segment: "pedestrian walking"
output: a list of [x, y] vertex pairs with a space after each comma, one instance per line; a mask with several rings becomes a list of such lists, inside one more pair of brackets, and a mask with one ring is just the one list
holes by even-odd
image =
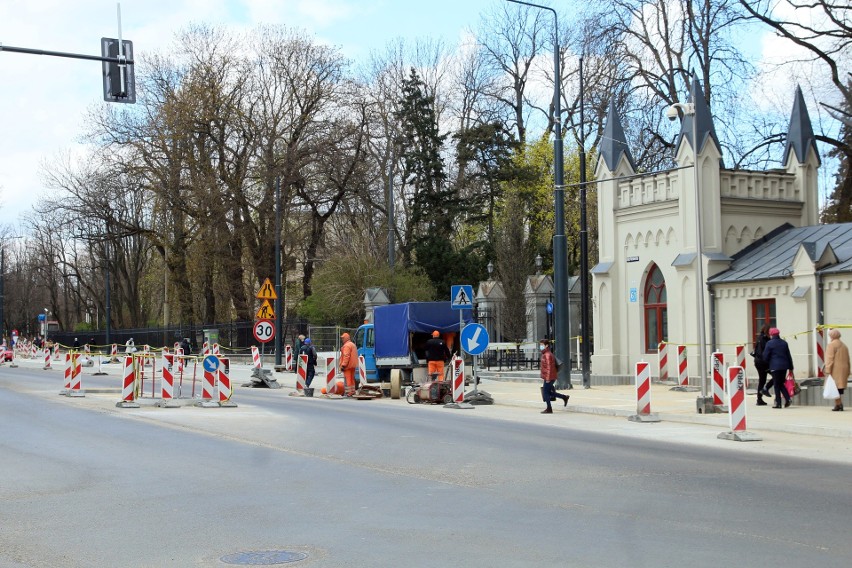
[[785, 400], [784, 408], [791, 406], [791, 396], [788, 392], [785, 384], [788, 371], [792, 372], [794, 368], [791, 354], [787, 342], [780, 338], [780, 329], [772, 327], [769, 331], [770, 340], [767, 343], [763, 353], [763, 358], [768, 364], [772, 378], [775, 394], [775, 403], [773, 408], [781, 408], [781, 401], [782, 395]]
[[428, 375], [439, 381], [444, 381], [444, 368], [445, 362], [449, 361], [450, 355], [449, 349], [441, 337], [438, 330], [433, 330], [431, 338], [425, 343], [425, 351], [428, 367], [427, 371]]
[[127, 355], [136, 352], [136, 349], [135, 345], [134, 340], [132, 337], [127, 340], [125, 346]]
[[767, 378], [769, 374], [769, 368], [768, 364], [763, 358], [763, 353], [770, 338], [768, 332], [770, 328], [768, 324], [764, 324], [761, 328], [758, 336], [755, 342], [752, 354], [755, 368], [758, 374], [757, 401], [758, 406], [768, 405], [763, 399], [763, 397], [772, 398], [768, 390], [771, 383], [767, 384]]
[[309, 337], [299, 336], [304, 338], [301, 341], [302, 345], [298, 354], [307, 356], [307, 361], [305, 383], [306, 388], [309, 388], [315, 375], [315, 369], [317, 362], [317, 353]]
[[839, 396], [835, 400], [835, 405], [832, 411], [843, 411], [842, 396], [846, 387], [850, 373], [850, 358], [849, 351], [846, 345], [840, 340], [841, 334], [838, 329], [830, 329], [829, 334], [830, 342], [826, 348], [825, 359], [825, 373], [833, 378], [838, 390]]
[[349, 333], [344, 333], [340, 336], [343, 342], [340, 352], [340, 370], [344, 375], [345, 385], [344, 392], [345, 396], [353, 396], [355, 392], [355, 375], [358, 365], [358, 358], [357, 347], [351, 340]]
[[541, 412], [544, 414], [549, 414], [553, 413], [551, 401], [561, 397], [564, 406], [566, 406], [571, 395], [565, 395], [557, 392], [555, 388], [555, 383], [557, 376], [556, 359], [550, 348], [550, 341], [546, 339], [540, 342], [539, 348], [541, 353], [540, 366], [540, 375], [543, 381], [541, 389], [543, 401], [546, 403], [546, 409]]

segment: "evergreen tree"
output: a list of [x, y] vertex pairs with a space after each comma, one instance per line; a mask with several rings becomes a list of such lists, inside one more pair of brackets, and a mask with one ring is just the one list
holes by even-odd
[[[843, 146], [833, 147], [828, 156], [838, 158], [840, 163], [836, 175], [836, 186], [829, 197], [822, 214], [822, 221], [826, 223], [840, 223], [852, 221], [852, 126], [844, 122], [840, 130], [839, 139]], [[847, 103], [842, 109], [852, 117], [852, 104]]]

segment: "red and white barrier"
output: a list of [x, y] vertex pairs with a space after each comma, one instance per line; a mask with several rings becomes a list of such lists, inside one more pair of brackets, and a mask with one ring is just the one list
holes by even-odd
[[713, 401], [713, 406], [723, 406], [725, 403], [725, 371], [724, 354], [721, 352], [714, 352], [711, 356], [713, 375], [712, 387]]
[[122, 399], [117, 403], [116, 407], [121, 407], [130, 408], [139, 407], [138, 403], [135, 402], [136, 398], [136, 370], [134, 364], [134, 359], [130, 354], [124, 358], [123, 384], [122, 391]]
[[37, 347], [34, 342], [31, 347], [31, 353], [30, 351], [31, 357], [32, 359], [36, 359], [38, 355], [38, 351]]
[[88, 356], [92, 355], [91, 354], [91, 348], [89, 344], [88, 343], [84, 345], [84, 353]]
[[464, 360], [459, 357], [454, 357], [452, 360], [453, 376], [453, 402], [459, 404], [464, 401], [464, 391], [465, 375]]
[[163, 352], [162, 370], [161, 391], [161, 397], [164, 401], [174, 398], [174, 376], [173, 371], [174, 355]]
[[337, 384], [336, 386], [337, 380], [336, 356], [326, 356], [326, 394], [336, 394]]
[[44, 364], [43, 368], [44, 370], [48, 370], [52, 368], [51, 365], [51, 353], [49, 348], [45, 348], [43, 352], [44, 356]]
[[[745, 374], [746, 368], [746, 345], [738, 345], [735, 347], [736, 361], [736, 366], [741, 367]], [[748, 379], [745, 375], [745, 388], [748, 389]], [[730, 397], [730, 391], [729, 394]]]
[[820, 327], [816, 327], [814, 332], [815, 346], [815, 357], [816, 359], [815, 364], [817, 377], [821, 378], [825, 376], [825, 341], [824, 328]]
[[285, 347], [285, 368], [288, 372], [293, 370], [293, 351], [291, 345], [287, 344]]
[[221, 354], [220, 351], [220, 345], [217, 343], [213, 343], [212, 348], [212, 354], [218, 356]]
[[739, 366], [732, 366], [727, 369], [727, 375], [729, 398], [729, 408], [730, 426], [732, 431], [742, 431], [746, 430], [746, 418], [745, 387], [744, 383], [745, 377], [744, 368]]
[[58, 342], [54, 344], [53, 349], [53, 360], [57, 361], [60, 360], [60, 352], [59, 354], [60, 347]]
[[366, 371], [366, 363], [364, 355], [359, 355], [358, 360], [358, 380], [359, 386], [363, 386], [367, 384]]
[[111, 359], [114, 359], [118, 357], [118, 347], [115, 343], [111, 345], [111, 349], [110, 354]]
[[658, 346], [659, 379], [661, 383], [669, 380], [668, 369], [668, 344], [665, 342], [661, 342]]
[[259, 349], [255, 346], [251, 346], [251, 351], [254, 369], [262, 369], [262, 363]]
[[306, 387], [306, 380], [308, 361], [308, 355], [306, 354], [299, 355], [296, 373], [297, 379], [297, 392], [303, 392]]
[[635, 381], [637, 401], [637, 414], [632, 416], [628, 417], [629, 420], [639, 422], [660, 422], [659, 416], [651, 413], [651, 377], [650, 364], [646, 362], [638, 362], [635, 366]]
[[687, 352], [687, 347], [684, 345], [678, 345], [677, 349], [678, 357], [678, 384], [681, 386], [688, 386], [688, 375]]
[[67, 395], [70, 390], [71, 386], [72, 367], [71, 354], [66, 352], [65, 356], [64, 377], [64, 387], [60, 394]]
[[729, 417], [730, 431], [721, 433], [717, 437], [721, 439], [726, 439], [738, 441], [760, 441], [761, 437], [746, 431], [746, 407], [745, 368], [738, 366], [732, 366], [727, 369], [726, 383], [727, 382], [730, 403], [728, 411]]
[[185, 362], [184, 354], [182, 348], [178, 347], [175, 353], [175, 357], [177, 360], [177, 373], [182, 376], [184, 370]]
[[236, 406], [234, 403], [230, 402], [232, 391], [231, 380], [226, 368], [225, 365], [220, 365], [218, 371], [218, 400], [220, 406]]
[[71, 380], [69, 389], [67, 395], [73, 397], [81, 397], [85, 396], [85, 392], [82, 388], [82, 356], [78, 354], [74, 354], [71, 358], [72, 365], [71, 368]]
[[[205, 368], [203, 372], [201, 403], [213, 401], [216, 385], [216, 377], [217, 371], [209, 371]], [[219, 367], [221, 369], [221, 361]]]
[[202, 351], [202, 355], [205, 356], [210, 355], [210, 350], [209, 343], [206, 341], [203, 342]]

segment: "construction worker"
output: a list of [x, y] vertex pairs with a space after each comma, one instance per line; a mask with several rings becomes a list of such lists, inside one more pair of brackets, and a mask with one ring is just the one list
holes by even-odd
[[344, 373], [345, 385], [344, 393], [346, 397], [355, 395], [355, 373], [358, 367], [358, 358], [357, 347], [351, 340], [349, 333], [342, 333], [341, 338], [343, 343], [340, 352], [340, 370]]
[[450, 359], [450, 353], [438, 330], [434, 330], [430, 339], [426, 342], [425, 347], [426, 357], [428, 364], [428, 374], [434, 379], [441, 381], [444, 379], [444, 363]]

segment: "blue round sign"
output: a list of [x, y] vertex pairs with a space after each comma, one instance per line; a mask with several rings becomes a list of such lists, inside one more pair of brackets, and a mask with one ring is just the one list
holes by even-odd
[[460, 338], [462, 349], [472, 355], [477, 355], [482, 353], [488, 345], [489, 341], [489, 337], [487, 331], [483, 325], [474, 323], [465, 325], [462, 330]]
[[546, 313], [551, 314], [553, 313], [553, 303], [549, 301], [546, 304]]
[[218, 357], [214, 355], [209, 355], [204, 358], [203, 362], [203, 366], [206, 372], [215, 372], [219, 368], [220, 362]]

